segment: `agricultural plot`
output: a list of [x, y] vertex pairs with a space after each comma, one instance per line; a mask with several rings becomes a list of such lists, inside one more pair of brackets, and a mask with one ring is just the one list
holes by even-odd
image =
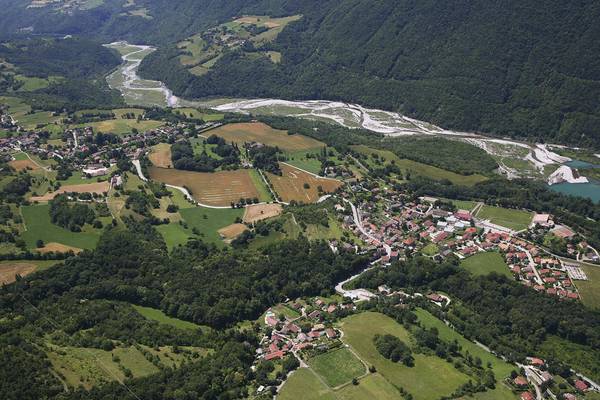
[[341, 328], [345, 332], [343, 341], [347, 343], [357, 352], [360, 357], [370, 365], [374, 365], [379, 373], [389, 382], [398, 387], [402, 387], [412, 394], [416, 400], [425, 400], [447, 396], [460, 386], [468, 381], [469, 377], [455, 369], [453, 365], [438, 357], [421, 354], [413, 354], [415, 360], [414, 367], [407, 367], [402, 364], [393, 362], [385, 358], [378, 352], [373, 343], [373, 337], [377, 334], [391, 334], [398, 337], [406, 343], [411, 343], [411, 335], [404, 327], [392, 319], [380, 313], [366, 312], [343, 319]]
[[248, 223], [253, 223], [265, 219], [271, 218], [280, 215], [282, 212], [282, 205], [275, 203], [271, 204], [259, 204], [253, 205], [246, 207], [244, 211], [243, 222]]
[[497, 252], [480, 252], [461, 261], [460, 265], [475, 275], [486, 275], [493, 272], [512, 278], [510, 271], [502, 256]]
[[316, 356], [308, 360], [308, 363], [313, 370], [320, 375], [329, 386], [334, 388], [349, 382], [354, 378], [358, 378], [366, 373], [366, 368], [362, 363], [351, 351], [346, 348], [341, 348], [322, 354]]
[[191, 236], [194, 228], [202, 240], [208, 243], [212, 243], [218, 246], [224, 246], [224, 242], [218, 234], [218, 230], [234, 223], [237, 218], [241, 218], [244, 211], [241, 209], [215, 209], [198, 207], [179, 210], [187, 225]]
[[239, 223], [236, 223], [229, 225], [218, 230], [218, 234], [225, 240], [230, 241], [234, 239], [248, 229], [246, 225]]
[[66, 253], [70, 251], [76, 254], [82, 251], [82, 249], [76, 247], [65, 245], [60, 243], [52, 242], [48, 242], [50, 243], [45, 243], [43, 247], [37, 249], [37, 251], [43, 254], [46, 253], [53, 252], [62, 253]]
[[30, 159], [26, 159], [22, 160], [14, 160], [9, 162], [8, 164], [14, 169], [18, 172], [25, 170], [30, 170], [34, 171], [40, 169], [40, 167]]
[[210, 173], [206, 173], [151, 167], [147, 169], [151, 179], [175, 186], [187, 188], [191, 193], [192, 197], [201, 204], [212, 206], [229, 206], [232, 202], [237, 203], [241, 198], [246, 199], [250, 199], [259, 198], [260, 194], [258, 190], [251, 179], [249, 170], [242, 169], [233, 171], [221, 171]]
[[29, 201], [36, 201], [40, 202], [49, 201], [60, 194], [73, 192], [78, 193], [91, 193], [102, 194], [108, 192], [110, 188], [109, 182], [105, 181], [103, 182], [87, 183], [83, 184], [69, 185], [62, 186], [56, 191], [47, 193], [41, 196], [32, 196]]
[[525, 210], [510, 209], [486, 205], [479, 210], [476, 216], [478, 219], [488, 220], [492, 223], [517, 231], [527, 228], [532, 221], [533, 213]]
[[23, 206], [21, 210], [26, 228], [26, 230], [21, 236], [26, 243], [29, 249], [36, 249], [36, 240], [40, 239], [48, 243], [58, 243], [81, 249], [91, 249], [95, 248], [101, 234], [101, 230], [91, 230], [87, 232], [83, 232], [75, 233], [51, 223], [48, 204], [41, 205]]
[[7, 284], [15, 281], [15, 278], [17, 274], [23, 277], [33, 272], [46, 269], [60, 262], [56, 260], [29, 260], [25, 261], [0, 261], [0, 284]]
[[257, 142], [274, 147], [278, 147], [282, 150], [291, 152], [296, 151], [323, 148], [325, 144], [317, 140], [301, 135], [289, 135], [287, 131], [275, 129], [261, 122], [251, 122], [249, 123], [236, 123], [224, 125], [205, 133], [206, 136], [213, 134], [223, 138], [228, 142], [234, 142], [240, 145], [249, 142]]
[[277, 194], [278, 194], [282, 201], [287, 203], [293, 200], [305, 203], [315, 203], [319, 198], [319, 186], [323, 193], [332, 193], [342, 185], [340, 181], [333, 179], [318, 177], [298, 169], [290, 165], [281, 163], [282, 176], [278, 176], [270, 173], [265, 173]]
[[148, 157], [154, 166], [162, 168], [172, 168], [173, 166], [171, 158], [171, 145], [166, 143], [161, 143], [156, 145], [152, 146], [150, 153]]

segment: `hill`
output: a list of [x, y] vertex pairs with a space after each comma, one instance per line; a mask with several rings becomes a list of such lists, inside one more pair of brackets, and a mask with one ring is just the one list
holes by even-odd
[[[196, 76], [185, 70], [179, 61], [180, 51], [174, 46], [166, 46], [143, 62], [142, 73], [148, 77], [164, 80], [178, 94], [190, 97], [213, 95], [342, 100], [401, 112], [447, 127], [543, 141], [550, 141], [596, 147], [600, 146], [600, 137], [596, 127], [600, 121], [599, 42], [592, 39], [600, 35], [600, 6], [596, 3], [578, 1], [567, 6], [557, 1], [546, 1], [543, 8], [531, 2], [508, 1], [501, 4], [485, 0], [451, 3], [434, 0], [417, 2], [349, 0], [342, 2], [322, 2], [319, 7], [311, 7], [309, 1], [297, 10], [304, 18], [287, 26], [270, 45], [259, 49], [239, 49], [223, 55], [208, 73]], [[276, 62], [256, 50], [269, 50], [281, 53], [281, 59]]]

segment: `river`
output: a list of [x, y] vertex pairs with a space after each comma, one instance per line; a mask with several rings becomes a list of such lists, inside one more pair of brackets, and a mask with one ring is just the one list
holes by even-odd
[[[105, 46], [118, 50], [124, 60], [123, 64], [106, 78], [110, 87], [121, 91], [126, 102], [131, 105], [174, 107], [194, 107], [211, 108], [219, 111], [249, 113], [260, 115], [280, 115], [334, 122], [349, 128], [362, 128], [392, 137], [414, 135], [445, 136], [468, 142], [481, 148], [494, 157], [500, 166], [500, 171], [509, 178], [524, 176], [542, 179], [545, 166], [574, 162], [553, 152], [548, 145], [535, 145], [511, 140], [492, 138], [477, 134], [444, 129], [433, 124], [407, 117], [399, 113], [368, 108], [359, 105], [342, 102], [322, 100], [294, 101], [275, 99], [224, 99], [191, 101], [177, 97], [163, 82], [142, 79], [137, 73], [141, 60], [156, 49], [150, 46], [134, 45], [124, 42], [114, 42]], [[600, 185], [591, 182], [583, 184], [561, 183], [550, 186], [555, 191], [591, 198], [600, 202]], [[521, 163], [525, 161], [529, 167], [520, 170], [507, 166], [506, 160], [511, 158]], [[571, 167], [579, 165], [575, 162]]]

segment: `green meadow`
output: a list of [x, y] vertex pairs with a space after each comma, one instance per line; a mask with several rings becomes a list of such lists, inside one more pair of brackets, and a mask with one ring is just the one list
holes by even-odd
[[76, 233], [53, 224], [50, 219], [49, 212], [49, 204], [42, 204], [38, 205], [22, 206], [21, 210], [26, 228], [26, 232], [23, 232], [22, 237], [30, 249], [36, 248], [36, 240], [41, 239], [44, 243], [55, 242], [74, 247], [85, 249], [94, 249], [100, 237], [102, 231], [89, 229], [88, 232], [82, 232]]
[[475, 275], [486, 275], [493, 272], [512, 278], [510, 271], [502, 256], [497, 252], [480, 252], [461, 261], [460, 265]]

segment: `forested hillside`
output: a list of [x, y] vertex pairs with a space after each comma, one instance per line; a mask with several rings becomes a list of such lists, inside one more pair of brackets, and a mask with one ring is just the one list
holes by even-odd
[[[105, 41], [122, 40], [159, 45], [161, 50], [148, 58], [141, 69], [146, 76], [163, 80], [178, 94], [190, 97], [215, 95], [344, 100], [401, 112], [451, 128], [524, 138], [598, 147], [600, 143], [597, 127], [600, 122], [600, 41], [600, 4], [588, 1], [560, 2], [556, 0], [537, 2], [510, 1], [499, 3], [486, 0], [447, 2], [436, 0], [415, 1], [363, 0], [332, 1], [242, 0], [229, 1], [213, 0], [168, 2], [163, 0], [107, 0], [65, 9], [63, 1], [31, 9], [29, 0], [3, 0], [3, 12], [0, 16], [0, 38], [20, 37], [34, 33], [40, 35], [82, 35]], [[196, 76], [181, 67], [178, 57], [180, 52], [175, 45], [178, 41], [244, 14], [280, 16], [299, 14], [303, 19], [287, 26], [267, 49], [282, 53], [281, 63], [253, 53], [252, 47], [230, 51], [204, 76]]]
[[512, 1], [497, 3], [486, 0], [452, 2], [430, 1], [350, 1], [321, 3], [319, 8], [305, 7], [299, 11], [305, 18], [283, 30], [271, 48], [283, 54], [281, 64], [272, 63], [265, 57], [249, 57], [247, 52], [233, 52], [222, 58], [208, 74], [197, 78], [183, 70], [176, 59], [178, 52], [176, 48], [166, 48], [147, 59], [142, 70], [147, 76], [165, 80], [178, 93], [190, 97], [211, 95], [281, 97], [287, 98], [344, 100], [402, 112], [448, 127], [510, 136], [591, 146], [600, 146], [600, 135], [597, 129], [600, 119], [600, 43], [593, 39], [600, 36], [600, 7], [598, 3], [581, 1], [566, 3], [555, 1], [540, 3]]

